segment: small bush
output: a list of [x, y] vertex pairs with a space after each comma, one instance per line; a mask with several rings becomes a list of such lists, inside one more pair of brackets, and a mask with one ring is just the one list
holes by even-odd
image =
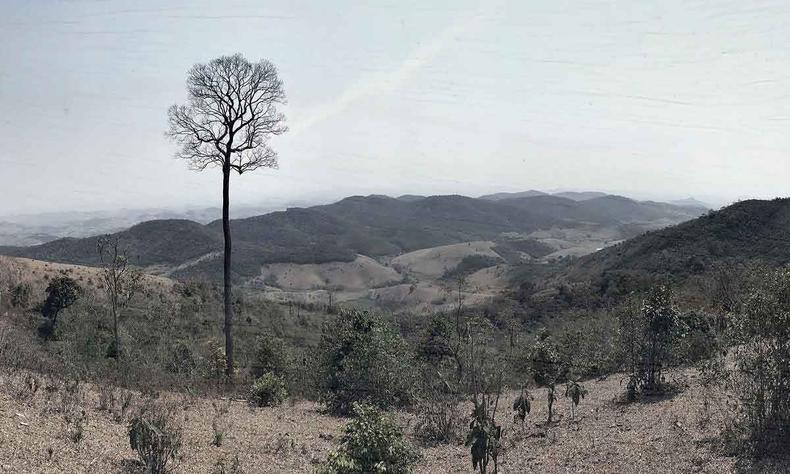
[[640, 391], [653, 392], [664, 390], [663, 371], [672, 361], [673, 350], [682, 334], [682, 328], [679, 311], [675, 307], [671, 292], [667, 287], [659, 286], [652, 289], [637, 311], [633, 306], [620, 312], [620, 343], [623, 365], [628, 375], [627, 393], [629, 400], [634, 400]]
[[252, 375], [257, 378], [267, 373], [271, 373], [283, 377], [289, 375], [290, 364], [285, 343], [281, 338], [270, 336], [261, 336], [256, 341], [251, 370]]
[[45, 319], [39, 328], [39, 333], [42, 338], [49, 339], [54, 335], [57, 325], [57, 317], [62, 311], [71, 306], [80, 298], [82, 291], [77, 282], [71, 278], [66, 276], [62, 276], [51, 280], [46, 289], [47, 296], [45, 300], [38, 308], [40, 312]]
[[137, 452], [140, 459], [145, 466], [148, 473], [153, 474], [162, 474], [174, 471], [175, 462], [182, 443], [182, 435], [181, 428], [176, 425], [172, 410], [165, 406], [154, 402], [147, 402], [139, 414], [132, 419], [129, 425], [129, 439], [131, 448]]
[[375, 315], [366, 311], [341, 311], [337, 318], [324, 324], [318, 351], [319, 377], [319, 388], [322, 400], [331, 412], [342, 415], [350, 414], [353, 402], [363, 402], [383, 409], [410, 405], [414, 402], [417, 383], [417, 371], [414, 357], [401, 335]]
[[737, 425], [744, 433], [749, 444], [758, 455], [774, 452], [787, 452], [790, 434], [790, 347], [790, 267], [767, 275], [763, 282], [748, 295], [741, 313], [734, 317], [729, 331], [733, 346], [735, 366], [731, 375], [732, 385], [739, 402]]
[[433, 398], [421, 401], [417, 407], [417, 422], [414, 428], [414, 436], [428, 445], [460, 442], [464, 423], [458, 405], [458, 400], [454, 397], [448, 396], [439, 398]]
[[21, 283], [11, 288], [10, 294], [10, 301], [12, 306], [18, 308], [28, 308], [30, 304], [32, 292], [30, 284], [25, 283]]
[[[170, 349], [170, 356], [166, 366], [167, 370], [173, 373], [189, 375], [193, 374], [197, 368], [197, 362], [190, 346], [186, 343], [182, 341], [177, 341]], [[214, 367], [212, 367], [212, 375], [214, 372]]]
[[354, 417], [347, 425], [339, 448], [330, 452], [329, 456], [320, 472], [328, 474], [409, 473], [420, 458], [415, 447], [408, 443], [393, 417], [372, 406], [356, 403], [352, 403], [352, 410]]
[[65, 414], [64, 417], [68, 427], [67, 429], [69, 438], [73, 443], [78, 443], [84, 439], [84, 425], [87, 418], [87, 413], [83, 410], [76, 410], [72, 412]]
[[233, 458], [231, 459], [224, 457], [220, 459], [216, 462], [212, 471], [212, 474], [241, 474], [244, 472], [242, 468], [240, 460], [238, 454], [235, 454]]
[[222, 402], [218, 401], [212, 401], [212, 406], [214, 411], [214, 415], [212, 419], [212, 434], [213, 432], [212, 444], [217, 447], [221, 446], [229, 429], [229, 423], [228, 414], [231, 404], [231, 400], [227, 400]]
[[270, 406], [278, 406], [288, 397], [288, 393], [282, 378], [272, 373], [266, 373], [255, 381], [250, 389], [249, 402], [254, 405], [259, 407]]

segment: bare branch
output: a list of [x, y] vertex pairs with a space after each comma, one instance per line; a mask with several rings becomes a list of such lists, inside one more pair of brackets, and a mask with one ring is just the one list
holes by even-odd
[[169, 127], [167, 135], [181, 146], [175, 157], [189, 161], [191, 169], [204, 170], [211, 165], [234, 170], [240, 174], [263, 167], [277, 167], [277, 154], [268, 145], [269, 138], [287, 132], [284, 115], [278, 111], [277, 106], [286, 102], [283, 84], [274, 65], [267, 60], [251, 63], [239, 54], [215, 59], [206, 64], [197, 64], [189, 71], [187, 79], [188, 101], [187, 105], [172, 105], [168, 111]]

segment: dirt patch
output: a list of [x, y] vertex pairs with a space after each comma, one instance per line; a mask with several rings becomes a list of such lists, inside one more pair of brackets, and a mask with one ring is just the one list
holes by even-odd
[[288, 291], [310, 290], [332, 288], [344, 290], [360, 290], [390, 285], [401, 280], [401, 275], [392, 268], [383, 265], [367, 256], [359, 255], [353, 262], [332, 262], [320, 264], [291, 264], [281, 263], [264, 265], [261, 270], [261, 274], [253, 284], [272, 286]]
[[420, 278], [438, 279], [445, 273], [455, 268], [466, 257], [474, 255], [480, 255], [498, 259], [502, 259], [493, 249], [496, 243], [489, 241], [476, 241], [442, 246], [418, 250], [401, 255], [393, 259], [391, 263], [393, 267], [415, 275]]
[[[717, 436], [719, 427], [715, 420], [704, 422], [704, 395], [693, 371], [687, 370], [670, 375], [684, 389], [674, 396], [658, 398], [647, 403], [626, 404], [619, 401], [623, 393], [620, 376], [584, 382], [589, 391], [572, 421], [568, 399], [562, 398], [555, 403], [557, 422], [546, 425], [546, 390], [532, 390], [532, 409], [524, 429], [513, 421], [510, 408], [517, 393], [509, 391], [500, 402], [498, 419], [503, 425], [505, 451], [500, 461], [501, 472], [704, 473], [737, 472], [738, 459], [724, 455], [709, 441]], [[225, 440], [219, 448], [213, 445], [211, 423], [215, 413], [210, 399], [163, 393], [165, 398], [179, 402], [181, 420], [184, 425], [184, 448], [177, 472], [211, 472], [218, 461], [232, 459], [237, 455], [245, 473], [311, 472], [338, 442], [345, 420], [324, 415], [316, 403], [299, 402], [275, 408], [250, 408], [243, 399], [230, 402]], [[30, 398], [22, 388], [26, 374], [5, 372], [0, 377], [0, 472], [30, 473], [83, 472], [117, 472], [134, 465], [135, 453], [129, 448], [125, 422], [117, 422], [110, 413], [98, 409], [98, 396], [94, 387], [87, 386], [79, 402], [87, 414], [83, 440], [76, 444], [68, 435], [68, 427], [62, 415], [53, 412], [53, 402], [46, 399], [42, 389]], [[469, 449], [461, 445], [444, 445], [422, 449], [422, 459], [417, 468], [418, 473], [471, 472]], [[760, 463], [766, 472], [788, 472], [790, 465], [771, 460]], [[412, 414], [399, 413], [398, 417], [410, 435], [416, 420]], [[471, 407], [465, 406], [461, 411], [466, 416]]]

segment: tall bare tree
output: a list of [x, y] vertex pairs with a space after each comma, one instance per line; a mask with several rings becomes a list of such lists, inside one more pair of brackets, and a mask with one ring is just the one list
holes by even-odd
[[119, 320], [122, 312], [129, 304], [134, 296], [142, 287], [142, 272], [130, 267], [127, 252], [122, 248], [119, 237], [109, 235], [99, 239], [97, 249], [102, 267], [101, 277], [103, 281], [103, 289], [109, 301], [113, 325], [114, 348], [110, 353], [119, 360], [122, 355], [122, 349], [119, 328]]
[[229, 188], [231, 171], [242, 173], [264, 167], [272, 168], [277, 166], [277, 154], [268, 144], [269, 139], [286, 131], [284, 115], [279, 112], [277, 106], [285, 103], [285, 93], [275, 65], [265, 59], [252, 64], [240, 54], [218, 57], [206, 64], [197, 64], [190, 69], [187, 78], [188, 102], [184, 105], [172, 105], [168, 111], [169, 125], [168, 135], [182, 147], [175, 156], [189, 161], [191, 168], [200, 171], [212, 166], [221, 169], [223, 177], [222, 211], [224, 246], [224, 326], [226, 345], [226, 375], [231, 376], [233, 372], [233, 345], [232, 330], [233, 320], [231, 266], [231, 234], [229, 220]]

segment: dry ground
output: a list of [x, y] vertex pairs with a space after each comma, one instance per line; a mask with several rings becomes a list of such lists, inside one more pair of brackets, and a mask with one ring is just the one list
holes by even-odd
[[[28, 283], [35, 292], [42, 293], [51, 279], [64, 275], [68, 276], [76, 280], [84, 290], [94, 291], [98, 289], [101, 284], [101, 269], [96, 267], [56, 263], [24, 258], [0, 256], [0, 285], [12, 286], [21, 283]], [[145, 274], [143, 279], [144, 289], [148, 291], [169, 292], [177, 282], [162, 276]]]
[[[581, 405], [575, 421], [570, 420], [569, 406], [565, 398], [556, 403], [559, 421], [549, 426], [543, 422], [546, 414], [545, 391], [535, 390], [532, 412], [524, 430], [512, 422], [510, 409], [515, 393], [509, 393], [500, 404], [500, 419], [505, 426], [504, 442], [506, 449], [499, 472], [536, 472], [555, 473], [578, 472], [626, 473], [758, 472], [757, 466], [743, 467], [737, 458], [726, 456], [716, 445], [717, 424], [715, 414], [710, 420], [703, 414], [703, 399], [692, 370], [674, 375], [684, 389], [675, 396], [647, 400], [639, 403], [625, 404], [619, 401], [622, 391], [619, 377], [587, 382], [590, 393]], [[185, 445], [177, 472], [211, 473], [218, 460], [238, 457], [245, 473], [311, 472], [338, 441], [344, 420], [322, 414], [319, 406], [311, 402], [299, 402], [275, 408], [251, 408], [242, 400], [231, 402], [228, 415], [220, 418], [228, 425], [226, 438], [221, 447], [213, 446], [211, 425], [216, 413], [211, 400], [180, 395], [167, 395], [179, 404], [185, 431]], [[97, 392], [85, 388], [80, 405], [88, 414], [83, 440], [76, 444], [69, 437], [69, 427], [60, 411], [62, 403], [57, 395], [47, 395], [43, 387], [30, 399], [23, 374], [3, 374], [0, 392], [0, 472], [30, 473], [81, 472], [136, 472], [135, 455], [129, 448], [125, 422], [116, 422], [112, 413], [100, 410]], [[468, 449], [459, 445], [423, 448], [423, 459], [416, 471], [421, 473], [471, 472]], [[790, 472], [790, 465], [776, 462], [763, 464], [763, 472]], [[399, 418], [410, 432], [415, 420], [412, 415], [402, 413]]]

